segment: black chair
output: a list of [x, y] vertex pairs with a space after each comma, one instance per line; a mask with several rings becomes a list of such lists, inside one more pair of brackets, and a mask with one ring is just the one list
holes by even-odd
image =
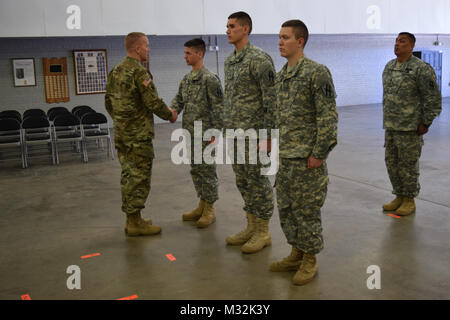
[[22, 130], [25, 167], [28, 167], [29, 152], [28, 147], [30, 145], [46, 144], [46, 145], [51, 147], [52, 162], [55, 164], [55, 158], [54, 145], [52, 137], [50, 124], [46, 116], [29, 116], [23, 120], [22, 125]]
[[69, 110], [65, 108], [60, 109], [58, 108], [59, 109], [54, 109], [50, 111], [47, 114], [48, 118], [52, 123], [57, 116], [65, 114], [71, 114]]
[[[81, 124], [79, 119], [74, 115], [70, 113], [64, 113], [66, 114], [61, 114], [55, 117], [52, 128], [53, 128], [53, 136], [55, 147], [56, 164], [59, 164], [58, 143], [63, 142], [75, 142], [77, 147], [77, 151], [83, 148], [81, 130]], [[84, 161], [84, 149], [81, 155], [81, 160]]]
[[47, 116], [50, 118], [50, 114], [55, 111], [58, 110], [63, 110], [69, 112], [71, 112], [65, 107], [61, 106], [58, 106], [50, 108], [47, 112]]
[[[88, 113], [82, 117], [81, 121], [82, 125], [81, 127], [84, 147], [85, 162], [89, 162], [88, 161], [87, 145], [88, 141], [93, 140], [102, 141], [102, 139], [106, 139], [108, 144], [108, 148], [107, 152], [111, 154], [112, 161], [114, 158], [114, 152], [112, 143], [111, 138], [110, 130], [108, 121], [105, 115], [101, 113]], [[87, 129], [88, 126], [94, 127]]]
[[72, 113], [76, 116], [81, 120], [84, 115], [91, 113], [95, 113], [96, 111], [90, 108], [88, 109], [86, 108], [82, 108], [75, 111], [75, 113]]
[[0, 112], [0, 118], [11, 118], [16, 119], [20, 124], [22, 121], [22, 117], [19, 111], [13, 110], [7, 110]]
[[90, 106], [84, 105], [80, 105], [75, 107], [71, 110], [72, 114], [74, 114], [79, 110], [83, 109], [86, 110], [93, 110]]
[[20, 152], [22, 160], [22, 167], [25, 168], [25, 161], [24, 156], [22, 135], [21, 130], [21, 126], [20, 122], [13, 118], [0, 118], [0, 148], [16, 146], [20, 148]]
[[24, 119], [30, 116], [42, 116], [46, 117], [47, 115], [44, 110], [36, 108], [32, 109], [30, 109], [26, 110], [23, 114], [23, 119]]

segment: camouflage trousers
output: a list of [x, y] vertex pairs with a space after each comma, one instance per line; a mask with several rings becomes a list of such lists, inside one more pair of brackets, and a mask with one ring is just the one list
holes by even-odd
[[419, 177], [419, 161], [423, 144], [423, 136], [419, 136], [415, 131], [400, 131], [386, 130], [385, 135], [385, 161], [388, 173], [393, 189], [393, 194], [400, 196], [404, 196], [413, 198], [417, 196], [420, 190]]
[[[205, 164], [203, 160], [201, 164], [194, 164], [194, 138], [191, 141], [191, 168], [190, 172], [197, 195], [200, 198], [211, 204], [212, 204], [218, 200], [218, 179], [216, 171], [216, 164]], [[202, 153], [207, 146], [207, 142], [202, 142]]]
[[153, 156], [154, 157], [152, 142], [147, 143], [131, 144], [116, 146], [118, 153], [118, 157], [122, 168], [121, 177], [122, 211], [128, 215], [140, 212], [144, 207], [150, 191]]
[[234, 146], [234, 157], [230, 157], [233, 161], [232, 167], [236, 177], [236, 185], [244, 201], [244, 205], [243, 210], [254, 215], [259, 218], [267, 220], [271, 218], [273, 214], [274, 205], [273, 200], [273, 190], [270, 181], [267, 176], [261, 174], [261, 170], [264, 166], [258, 159], [255, 164], [251, 164], [249, 160], [249, 150], [248, 141], [247, 139], [245, 149], [245, 164], [238, 164], [237, 160], [237, 145], [236, 140]]
[[281, 226], [284, 233], [289, 244], [307, 253], [316, 254], [320, 252], [323, 248], [322, 224], [321, 219], [321, 208], [324, 204], [327, 192], [328, 176], [327, 166], [325, 160], [320, 168], [312, 169], [308, 169], [307, 164], [307, 159], [301, 158], [287, 159], [289, 158], [280, 158], [280, 163], [279, 170], [276, 177], [276, 186], [277, 202]]

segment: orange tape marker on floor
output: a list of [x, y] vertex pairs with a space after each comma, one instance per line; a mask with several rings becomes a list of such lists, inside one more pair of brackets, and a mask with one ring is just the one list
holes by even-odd
[[137, 299], [138, 297], [137, 295], [133, 295], [131, 296], [130, 296], [122, 298], [116, 299], [117, 300], [130, 300]]
[[387, 215], [397, 219], [400, 219], [402, 217], [392, 214], [387, 214]]
[[83, 256], [80, 257], [83, 259], [89, 258], [101, 255], [100, 253], [96, 253], [92, 254]]
[[166, 254], [166, 256], [170, 261], [174, 261], [177, 259], [171, 254]]
[[25, 294], [21, 296], [21, 300], [32, 300], [29, 294]]

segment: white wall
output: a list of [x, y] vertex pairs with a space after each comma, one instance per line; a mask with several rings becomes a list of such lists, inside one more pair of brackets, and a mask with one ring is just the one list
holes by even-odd
[[309, 26], [311, 34], [381, 33], [390, 33], [395, 34], [406, 29], [413, 33], [450, 33], [450, 0], [268, 0], [83, 0], [0, 0], [0, 37], [80, 36], [124, 35], [132, 31], [140, 31], [147, 34], [160, 35], [224, 34], [228, 15], [236, 11], [245, 11], [250, 14], [254, 23], [253, 34], [273, 34], [278, 32], [281, 24], [288, 19], [301, 19]]

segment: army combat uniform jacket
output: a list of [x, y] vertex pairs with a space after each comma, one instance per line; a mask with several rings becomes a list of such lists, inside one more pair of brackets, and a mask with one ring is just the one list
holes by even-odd
[[272, 114], [275, 104], [274, 80], [276, 75], [272, 59], [269, 55], [260, 49], [248, 43], [240, 52], [236, 52], [228, 56], [225, 61], [225, 99], [224, 124], [225, 128], [246, 130], [249, 129], [269, 129], [273, 127], [273, 121]]
[[202, 131], [214, 128], [220, 130], [223, 128], [223, 96], [221, 83], [218, 77], [203, 67], [196, 73], [191, 72], [184, 76], [180, 83], [178, 93], [172, 101], [171, 106], [179, 113], [183, 111], [182, 127], [188, 130], [193, 138], [194, 128], [194, 121], [202, 121]]
[[114, 67], [108, 75], [105, 98], [105, 106], [114, 121], [114, 129], [116, 148], [132, 143], [137, 143], [148, 144], [154, 138], [154, 124], [153, 113], [165, 120], [169, 120], [172, 116], [171, 112], [163, 101], [158, 96], [157, 90], [149, 73], [136, 59], [127, 56], [123, 61]]
[[411, 56], [405, 63], [399, 63], [394, 59], [388, 62], [383, 72], [383, 87], [384, 91], [383, 96], [383, 128], [388, 130], [403, 131], [416, 131], [420, 122], [429, 127], [434, 119], [441, 111], [441, 94], [437, 85], [435, 73], [431, 66], [415, 56]]
[[277, 99], [275, 117], [280, 139], [279, 154], [281, 158], [307, 158], [310, 154], [315, 158], [324, 159], [337, 143], [337, 122], [338, 118], [335, 100], [336, 95], [331, 75], [328, 68], [303, 56], [298, 63], [288, 73], [287, 63], [277, 75], [276, 84]]

